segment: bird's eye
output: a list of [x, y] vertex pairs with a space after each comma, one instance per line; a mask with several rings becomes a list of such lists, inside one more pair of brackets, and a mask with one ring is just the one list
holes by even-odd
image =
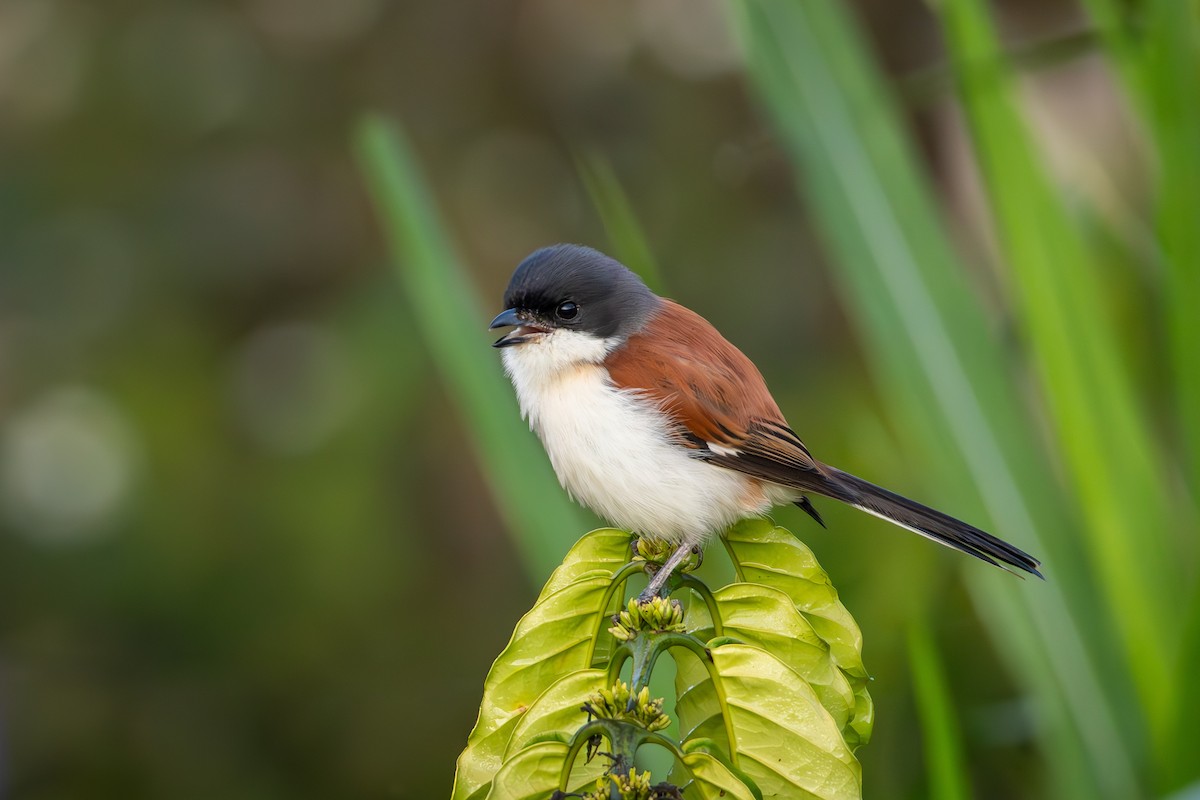
[[556, 312], [557, 317], [564, 320], [570, 320], [574, 318], [578, 315], [579, 309], [577, 304], [569, 300], [558, 305]]

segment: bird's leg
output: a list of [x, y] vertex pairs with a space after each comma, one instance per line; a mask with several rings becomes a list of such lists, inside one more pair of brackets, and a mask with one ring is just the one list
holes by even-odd
[[646, 588], [639, 596], [639, 603], [644, 603], [649, 601], [659, 594], [676, 567], [693, 552], [693, 546], [689, 544], [683, 544], [678, 547], [654, 575]]

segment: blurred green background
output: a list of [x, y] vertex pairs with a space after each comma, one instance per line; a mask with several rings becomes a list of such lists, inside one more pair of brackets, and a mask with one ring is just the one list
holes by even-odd
[[828, 532], [791, 508], [776, 517], [812, 545], [863, 629], [877, 712], [874, 741], [861, 751], [867, 797], [1083, 797], [1196, 796], [1200, 657], [1195, 481], [1200, 458], [1200, 114], [1195, 1], [1178, 0], [980, 3], [664, 0], [510, 2], [0, 0], [0, 798], [445, 797], [488, 669], [552, 566], [592, 521], [564, 505], [504, 383], [486, 329], [511, 270], [528, 251], [555, 241], [583, 242], [656, 267], [662, 291], [703, 313], [760, 365], [788, 417], [819, 458], [977, 522], [1046, 559], [1048, 582], [1018, 581], [852, 511], [820, 503]]

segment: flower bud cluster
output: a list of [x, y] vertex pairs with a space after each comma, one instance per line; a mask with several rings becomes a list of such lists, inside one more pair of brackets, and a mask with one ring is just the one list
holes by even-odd
[[622, 800], [651, 800], [653, 789], [650, 783], [651, 775], [649, 770], [640, 772], [635, 768], [630, 770], [629, 775], [607, 774], [597, 779], [596, 791], [583, 795], [582, 800], [609, 800], [613, 797], [612, 786], [616, 788]]
[[657, 540], [640, 538], [636, 540], [633, 552], [633, 560], [638, 561], [646, 561], [661, 564], [666, 562], [677, 546], [665, 540]]
[[611, 634], [620, 641], [628, 641], [636, 637], [639, 631], [662, 631], [685, 632], [683, 608], [679, 601], [660, 597], [655, 597], [648, 601], [641, 602], [636, 598], [631, 598], [626, 609], [613, 617], [614, 626], [608, 629]]
[[652, 699], [648, 687], [643, 687], [631, 704], [632, 692], [630, 686], [618, 679], [611, 689], [601, 689], [591, 694], [583, 709], [596, 718], [632, 721], [651, 731], [662, 730], [670, 724], [670, 717], [663, 712], [663, 698]]

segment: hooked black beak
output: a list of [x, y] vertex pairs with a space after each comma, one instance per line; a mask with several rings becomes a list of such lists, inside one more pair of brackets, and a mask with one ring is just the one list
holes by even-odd
[[514, 327], [514, 329], [493, 343], [493, 347], [502, 348], [517, 345], [525, 342], [529, 339], [531, 334], [541, 334], [547, 332], [543, 328], [522, 319], [517, 309], [511, 308], [502, 312], [491, 323], [488, 329], [495, 329], [501, 327]]
[[512, 327], [519, 326], [521, 321], [515, 308], [511, 308], [502, 312], [494, 318], [489, 326], [489, 330], [493, 330], [501, 327]]

